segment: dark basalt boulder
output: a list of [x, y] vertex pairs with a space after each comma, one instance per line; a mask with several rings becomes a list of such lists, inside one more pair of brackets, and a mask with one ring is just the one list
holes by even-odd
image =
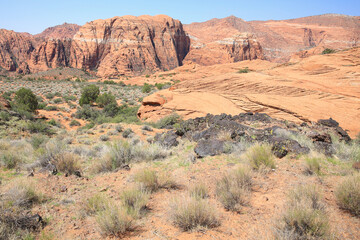
[[208, 156], [213, 156], [221, 154], [224, 152], [224, 143], [225, 142], [214, 139], [210, 139], [212, 140], [200, 140], [194, 150], [198, 157], [201, 158]]
[[177, 135], [175, 131], [171, 131], [164, 133], [160, 134], [156, 134], [154, 139], [155, 141], [156, 142], [165, 147], [168, 148], [177, 146], [179, 143], [177, 140], [178, 135]]
[[279, 158], [283, 158], [284, 157], [289, 153], [293, 153], [297, 155], [302, 154], [306, 154], [310, 152], [310, 150], [308, 147], [304, 147], [300, 145], [297, 141], [291, 139], [287, 139], [283, 137], [274, 137], [270, 139], [270, 143], [272, 146], [272, 150], [275, 156]]
[[318, 120], [318, 124], [325, 126], [334, 128], [339, 126], [339, 123], [335, 120], [334, 120], [331, 118], [327, 119], [322, 119]]

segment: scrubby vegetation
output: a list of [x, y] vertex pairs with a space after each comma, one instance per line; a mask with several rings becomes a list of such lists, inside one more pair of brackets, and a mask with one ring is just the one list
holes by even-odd
[[356, 174], [356, 175], [348, 177], [343, 182], [339, 184], [335, 193], [339, 206], [343, 209], [347, 210], [356, 216], [360, 216], [360, 174]]
[[288, 197], [288, 201], [283, 215], [278, 227], [276, 235], [278, 239], [331, 239], [331, 235], [329, 223], [329, 218], [326, 212], [324, 203], [317, 187], [312, 185], [300, 186], [291, 191]]

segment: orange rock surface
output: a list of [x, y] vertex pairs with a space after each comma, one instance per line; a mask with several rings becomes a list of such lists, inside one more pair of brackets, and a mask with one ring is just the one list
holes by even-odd
[[[360, 132], [359, 122], [360, 118], [360, 47], [327, 55], [316, 55], [291, 64], [278, 64], [260, 60], [209, 66], [201, 66], [194, 64], [184, 66], [172, 71], [175, 75], [174, 79], [182, 81], [172, 90], [164, 90], [157, 93], [157, 95], [171, 94], [173, 100], [158, 104], [153, 106], [144, 104], [140, 109], [138, 115], [143, 119], [154, 121], [174, 111], [181, 115], [186, 119], [206, 115], [206, 113], [221, 114], [219, 113], [237, 114], [243, 112], [264, 112], [275, 118], [293, 121], [299, 123], [305, 121], [309, 122], [331, 117], [339, 122], [341, 126], [348, 130], [353, 137]], [[238, 73], [238, 70], [247, 67], [252, 71], [248, 73]]]

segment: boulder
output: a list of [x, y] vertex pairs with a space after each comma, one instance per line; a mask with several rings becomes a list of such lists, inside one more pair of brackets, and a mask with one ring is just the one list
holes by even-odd
[[194, 150], [198, 157], [201, 158], [208, 156], [213, 156], [218, 155], [223, 153], [224, 149], [224, 143], [225, 142], [214, 139], [209, 139], [211, 140], [200, 140], [197, 144]]
[[155, 135], [154, 141], [167, 148], [174, 147], [178, 145], [179, 143], [177, 140], [178, 135], [174, 132], [176, 131], [170, 131], [165, 133], [159, 134], [159, 133]]

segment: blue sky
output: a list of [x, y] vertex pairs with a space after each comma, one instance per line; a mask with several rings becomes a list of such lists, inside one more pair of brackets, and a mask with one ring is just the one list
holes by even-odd
[[34, 34], [39, 33], [48, 27], [64, 23], [64, 22], [75, 23], [82, 25], [90, 21], [101, 18], [103, 19], [115, 16], [132, 15], [136, 16], [146, 14], [150, 15], [165, 14], [180, 20], [184, 23], [199, 22], [205, 21], [214, 18], [221, 18], [233, 15], [248, 20], [267, 20], [272, 19], [277, 20], [329, 13], [335, 13], [360, 16], [360, 0], [344, 0], [340, 1], [328, 0], [279, 0], [271, 1], [259, 0], [253, 1], [249, 0], [245, 1], [239, 0], [224, 0], [220, 1], [210, 0], [205, 1], [201, 0], [165, 0], [152, 1], [150, 0], [130, 0], [126, 1], [102, 0], [61, 0], [0, 0], [0, 5], [2, 9], [0, 16], [0, 28], [3, 28], [20, 32], [28, 32]]

